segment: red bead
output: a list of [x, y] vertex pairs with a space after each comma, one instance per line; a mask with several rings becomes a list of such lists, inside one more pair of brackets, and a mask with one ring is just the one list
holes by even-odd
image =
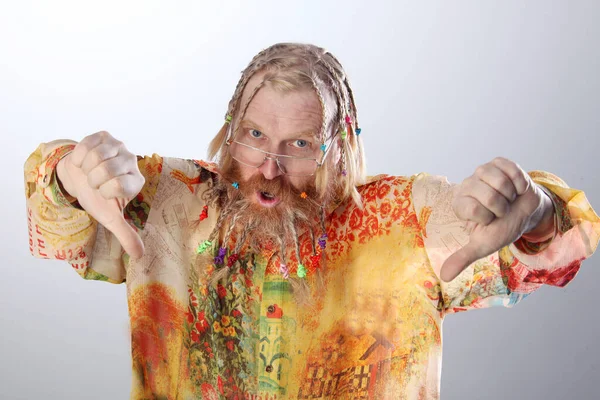
[[199, 216], [199, 220], [201, 221], [207, 218], [208, 218], [208, 206], [205, 205], [200, 215]]

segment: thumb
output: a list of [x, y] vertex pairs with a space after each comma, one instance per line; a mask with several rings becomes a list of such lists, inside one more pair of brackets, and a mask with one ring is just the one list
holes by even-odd
[[115, 236], [127, 254], [133, 259], [137, 259], [142, 257], [144, 252], [144, 245], [139, 235], [122, 216], [119, 218], [115, 218], [110, 226], [106, 226]]
[[470, 241], [463, 247], [458, 250], [448, 257], [441, 267], [440, 278], [445, 282], [451, 281], [470, 265], [477, 260], [482, 257], [478, 251], [479, 246]]

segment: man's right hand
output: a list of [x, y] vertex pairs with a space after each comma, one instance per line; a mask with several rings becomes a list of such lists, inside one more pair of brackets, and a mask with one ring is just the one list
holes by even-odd
[[102, 131], [86, 137], [77, 144], [73, 151], [63, 158], [57, 165], [57, 175], [63, 187], [69, 194], [77, 199], [81, 207], [106, 228], [113, 233], [127, 253], [135, 260], [143, 255], [144, 249], [143, 243], [137, 232], [124, 220], [123, 211], [125, 207], [141, 190], [146, 180], [138, 169], [137, 156], [126, 149], [123, 143], [117, 140], [107, 132]]

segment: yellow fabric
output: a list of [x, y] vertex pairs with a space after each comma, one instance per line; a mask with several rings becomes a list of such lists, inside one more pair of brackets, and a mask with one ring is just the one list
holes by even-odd
[[[219, 267], [210, 258], [196, 255], [198, 244], [207, 239], [217, 220], [218, 210], [206, 206], [201, 194], [216, 177], [213, 166], [199, 161], [139, 156], [139, 166], [147, 181], [142, 191], [124, 212], [145, 242], [145, 257], [133, 263], [110, 233], [85, 213], [63, 202], [51, 167], [71, 142], [58, 141], [41, 145], [24, 164], [31, 255], [66, 260], [84, 278], [126, 283], [132, 331], [133, 380], [131, 398], [198, 399], [438, 399], [442, 351], [442, 320], [447, 314], [477, 308], [514, 305], [543, 284], [563, 286], [575, 277], [582, 261], [595, 251], [600, 233], [600, 221], [581, 191], [570, 188], [555, 175], [535, 170], [530, 175], [556, 196], [561, 228], [557, 237], [544, 249], [532, 255], [513, 244], [473, 264], [449, 284], [438, 279], [441, 262], [466, 239], [463, 224], [451, 213], [452, 185], [443, 177], [420, 174], [409, 177], [377, 176], [358, 189], [364, 201], [363, 211], [348, 200], [327, 217], [326, 269], [322, 270], [323, 286], [318, 284], [315, 271], [324, 267], [312, 256], [313, 244], [308, 234], [301, 236], [301, 257], [309, 272], [307, 282], [311, 290], [311, 305], [301, 306], [294, 300], [289, 282], [279, 272], [280, 255], [267, 244], [262, 254], [242, 254], [226, 279], [215, 287], [208, 285], [209, 274]], [[298, 262], [290, 249], [288, 268], [292, 276], [296, 273]], [[234, 258], [228, 252], [224, 263]]]

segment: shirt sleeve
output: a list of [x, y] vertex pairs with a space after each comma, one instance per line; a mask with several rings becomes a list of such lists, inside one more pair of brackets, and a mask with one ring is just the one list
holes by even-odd
[[[439, 281], [443, 299], [443, 309], [445, 313], [451, 313], [495, 306], [511, 307], [545, 284], [553, 286], [564, 287], [576, 276], [583, 260], [591, 256], [596, 249], [600, 235], [600, 221], [583, 192], [569, 187], [565, 182], [553, 174], [542, 171], [533, 171], [528, 173], [535, 183], [543, 186], [552, 198], [557, 218], [557, 235], [552, 239], [542, 243], [530, 243], [521, 239], [480, 260], [476, 261], [450, 282]], [[455, 216], [451, 204], [457, 185], [449, 183], [445, 177], [420, 174], [416, 177], [413, 187], [413, 200], [416, 213], [420, 218], [425, 249], [432, 267], [439, 279], [442, 264], [450, 255], [468, 242], [469, 237], [464, 223]]]
[[[30, 252], [35, 258], [65, 260], [83, 279], [100, 280], [115, 283], [121, 283], [125, 281], [126, 272], [125, 267], [128, 257], [112, 233], [100, 224], [84, 210], [80, 208], [76, 200], [61, 190], [56, 174], [56, 167], [59, 161], [74, 149], [76, 142], [69, 140], [58, 140], [41, 144], [27, 159], [24, 165], [25, 189]], [[151, 201], [154, 195], [162, 169], [162, 158], [155, 154], [151, 157], [138, 157], [138, 165], [147, 182], [138, 195], [125, 207], [124, 216], [138, 232], [142, 230], [149, 213]]]

